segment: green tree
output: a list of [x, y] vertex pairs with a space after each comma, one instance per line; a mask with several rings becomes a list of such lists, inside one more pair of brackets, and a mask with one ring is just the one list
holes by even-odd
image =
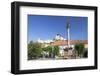
[[60, 55], [59, 50], [59, 46], [54, 46], [53, 53], [54, 55], [59, 56]]
[[43, 51], [51, 53], [49, 52], [52, 52], [52, 46], [49, 46], [41, 48], [43, 49]]
[[53, 57], [52, 46], [48, 46], [47, 49], [48, 54], [49, 52], [49, 57]]
[[41, 55], [42, 51], [43, 51], [40, 43], [30, 41], [30, 43], [28, 45], [28, 58], [29, 60], [39, 58]]
[[44, 47], [42, 48], [44, 52], [48, 53], [49, 54], [48, 57], [51, 57], [52, 51], [52, 46], [46, 46], [48, 47]]
[[81, 44], [75, 44], [74, 49], [77, 51], [78, 55], [78, 56], [82, 57], [83, 53], [84, 53], [84, 49], [85, 49], [83, 44], [79, 43]]
[[86, 48], [84, 52], [83, 57], [86, 58], [88, 57], [88, 49]]
[[59, 55], [59, 46], [48, 46], [43, 48], [44, 51], [49, 53], [49, 57], [54, 57]]

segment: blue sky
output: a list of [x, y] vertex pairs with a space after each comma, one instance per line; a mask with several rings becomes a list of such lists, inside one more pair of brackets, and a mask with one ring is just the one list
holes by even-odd
[[67, 35], [66, 24], [68, 20], [70, 23], [70, 28], [71, 40], [87, 40], [88, 38], [87, 39], [88, 35], [88, 27], [87, 29], [88, 25], [88, 19], [87, 17], [83, 17], [67, 16], [58, 16], [42, 15], [28, 15], [28, 42], [32, 40], [36, 41], [38, 38], [43, 39], [41, 40], [46, 40], [50, 39], [50, 40], [54, 38], [56, 34], [60, 34], [61, 35], [65, 38], [67, 39]]

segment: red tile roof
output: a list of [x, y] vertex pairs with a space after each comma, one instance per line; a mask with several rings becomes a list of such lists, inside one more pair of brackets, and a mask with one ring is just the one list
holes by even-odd
[[[58, 41], [52, 42], [49, 44], [57, 46], [63, 45], [67, 45], [68, 44], [68, 40], [60, 40]], [[75, 44], [79, 43], [88, 44], [88, 41], [86, 40], [70, 40], [70, 44]]]

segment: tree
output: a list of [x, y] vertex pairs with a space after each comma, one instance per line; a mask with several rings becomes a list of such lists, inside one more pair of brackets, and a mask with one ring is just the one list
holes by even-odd
[[41, 54], [43, 50], [42, 51], [41, 44], [39, 43], [30, 41], [30, 43], [28, 45], [28, 58], [29, 60], [34, 59], [41, 57], [42, 54]]
[[[52, 54], [52, 46], [47, 46], [47, 47], [44, 47], [42, 48], [43, 52], [47, 53], [45, 55], [48, 58], [48, 57], [51, 57], [51, 54]], [[47, 54], [48, 53], [48, 54]]]
[[53, 53], [54, 55], [59, 56], [60, 55], [59, 50], [59, 46], [54, 46]]
[[77, 51], [78, 55], [78, 56], [82, 57], [84, 50], [85, 49], [83, 44], [75, 44], [74, 49]]
[[46, 49], [47, 52], [51, 53], [52, 51], [52, 46], [47, 46]]
[[83, 57], [86, 58], [88, 57], [88, 49], [86, 48], [84, 52]]
[[51, 58], [55, 58], [54, 57], [59, 55], [59, 46], [48, 46], [43, 48], [44, 51], [49, 53], [49, 57]]

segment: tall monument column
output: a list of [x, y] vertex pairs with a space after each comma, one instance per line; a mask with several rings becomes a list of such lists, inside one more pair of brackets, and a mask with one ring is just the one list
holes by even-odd
[[67, 35], [68, 39], [67, 37], [68, 41], [68, 48], [70, 48], [70, 24], [71, 23], [67, 22]]
[[70, 25], [69, 21], [67, 21], [66, 28], [67, 36], [66, 34], [67, 38], [67, 46], [64, 50], [64, 58], [69, 59], [70, 59], [72, 54], [72, 50], [69, 48], [71, 48], [70, 41]]

